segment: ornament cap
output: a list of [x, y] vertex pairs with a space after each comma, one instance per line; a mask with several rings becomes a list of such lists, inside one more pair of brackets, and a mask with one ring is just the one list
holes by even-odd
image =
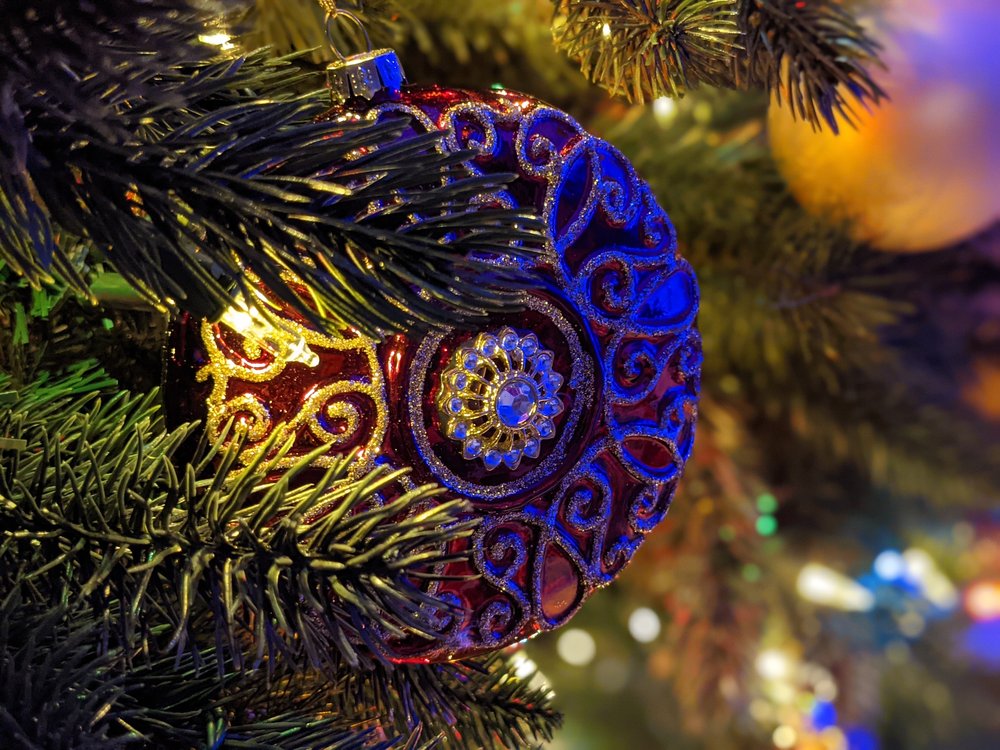
[[339, 105], [355, 98], [370, 100], [379, 92], [398, 92], [406, 82], [402, 66], [395, 52], [387, 47], [345, 57], [329, 64], [327, 68], [327, 77], [328, 87], [334, 104]]

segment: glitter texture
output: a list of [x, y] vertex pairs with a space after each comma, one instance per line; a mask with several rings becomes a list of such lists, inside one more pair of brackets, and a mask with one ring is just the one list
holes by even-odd
[[[553, 435], [552, 418], [562, 412], [564, 407], [557, 394], [564, 377], [551, 371], [553, 353], [539, 348], [538, 337], [532, 332], [522, 337], [508, 326], [495, 334], [484, 333], [457, 349], [442, 376], [438, 398], [445, 435], [463, 443], [463, 457], [470, 459], [480, 457], [488, 470], [493, 470], [502, 463], [511, 469], [517, 469], [523, 457], [537, 458], [539, 441]], [[527, 449], [530, 443], [532, 448], [530, 456]]]
[[175, 329], [167, 391], [180, 418], [196, 418], [207, 402], [211, 430], [233, 416], [257, 439], [276, 429], [292, 429], [304, 449], [320, 440], [340, 451], [363, 446], [367, 460], [412, 469], [397, 489], [385, 488], [382, 502], [418, 484], [434, 482], [470, 502], [470, 514], [482, 520], [471, 538], [454, 542], [447, 551], [467, 559], [437, 568], [446, 578], [428, 583], [428, 591], [456, 609], [425, 607], [424, 616], [441, 634], [434, 640], [381, 635], [383, 654], [393, 661], [444, 661], [495, 649], [566, 623], [593, 591], [614, 579], [667, 511], [693, 444], [702, 355], [695, 323], [699, 297], [693, 270], [679, 255], [671, 222], [627, 161], [615, 148], [583, 131], [568, 115], [526, 96], [506, 91], [477, 92], [412, 86], [363, 110], [332, 109], [330, 119], [409, 117], [411, 134], [442, 129], [447, 149], [473, 152], [473, 172], [515, 174], [515, 181], [474, 201], [483, 208], [526, 207], [539, 211], [547, 227], [545, 252], [532, 268], [540, 287], [524, 294], [523, 309], [483, 317], [471, 327], [437, 331], [419, 340], [396, 335], [377, 345], [351, 336], [329, 340], [302, 326], [303, 335], [322, 361], [317, 369], [271, 362], [266, 354], [247, 351], [235, 335], [206, 323], [193, 338], [190, 322]]

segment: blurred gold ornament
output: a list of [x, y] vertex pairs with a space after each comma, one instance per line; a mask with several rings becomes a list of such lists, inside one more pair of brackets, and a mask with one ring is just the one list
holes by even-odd
[[985, 419], [996, 422], [1000, 422], [1000, 358], [994, 357], [982, 357], [975, 360], [972, 367], [972, 376], [962, 389], [962, 400], [974, 409]]
[[857, 111], [857, 130], [845, 124], [839, 136], [827, 130], [815, 133], [808, 123], [793, 120], [788, 108], [772, 104], [769, 115], [770, 139], [775, 158], [796, 197], [808, 211], [834, 221], [848, 221], [856, 238], [888, 251], [914, 252], [946, 247], [972, 235], [1000, 219], [1000, 107], [1000, 59], [995, 52], [995, 43], [1000, 34], [1000, 4], [985, 0], [893, 0], [873, 23], [875, 36], [885, 45], [883, 59], [888, 69], [876, 77], [892, 99], [872, 112]]

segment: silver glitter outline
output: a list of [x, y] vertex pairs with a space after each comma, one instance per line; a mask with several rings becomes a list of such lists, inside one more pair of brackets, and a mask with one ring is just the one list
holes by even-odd
[[[569, 620], [595, 590], [609, 583], [628, 564], [647, 533], [668, 510], [687, 456], [680, 458], [677, 475], [665, 480], [638, 469], [625, 457], [622, 444], [610, 436], [596, 441], [565, 475], [544, 512], [528, 506], [486, 516], [471, 544], [476, 569], [486, 574], [485, 536], [502, 524], [522, 524], [532, 536], [530, 596], [512, 584], [518, 567], [505, 570], [503, 585], [490, 581], [497, 593], [475, 612], [469, 611], [463, 624], [435, 649], [424, 652], [440, 654], [502, 646], [514, 640], [532, 635], [526, 629], [549, 630]], [[616, 358], [618, 346], [630, 336], [674, 336], [688, 341], [700, 301], [696, 277], [690, 272], [694, 284], [692, 304], [684, 320], [659, 328], [635, 324], [635, 312], [662, 281], [646, 282], [643, 295], [630, 283], [631, 305], [623, 299], [621, 317], [600, 313], [587, 297], [589, 276], [599, 267], [592, 257], [572, 276], [563, 261], [565, 249], [578, 239], [600, 208], [609, 226], [624, 226], [638, 220], [647, 252], [637, 248], [614, 248], [617, 261], [631, 273], [633, 267], [648, 268], [664, 279], [686, 263], [679, 254], [675, 227], [626, 158], [611, 145], [587, 133], [566, 113], [536, 103], [527, 115], [513, 108], [509, 99], [489, 103], [471, 102], [455, 105], [466, 111], [480, 111], [497, 123], [513, 124], [515, 153], [523, 173], [547, 181], [543, 212], [550, 222], [546, 254], [557, 275], [557, 282], [585, 321], [598, 321], [609, 329], [613, 336], [596, 356], [602, 367]], [[606, 526], [592, 520], [591, 560], [585, 559], [574, 538], [556, 521], [563, 504], [569, 501], [568, 514], [575, 502], [564, 493], [573, 483], [592, 474], [602, 454], [641, 483], [626, 509], [631, 537], [625, 535], [604, 551]], [[540, 601], [543, 567], [549, 544], [556, 544], [575, 566], [580, 579], [576, 604], [552, 623], [544, 616]], [[558, 238], [551, 226], [567, 165], [585, 149], [594, 181], [576, 218]], [[431, 356], [445, 336], [422, 342], [411, 366], [407, 408], [413, 429], [426, 435], [423, 416], [413, 392], [419, 386], [421, 397]], [[613, 398], [611, 384], [605, 384], [602, 415], [612, 435], [635, 431], [617, 422], [612, 407], [632, 399]], [[546, 119], [557, 121], [571, 131], [558, 144], [531, 130]], [[668, 491], [664, 508], [653, 523], [638, 516], [647, 497], [658, 497]], [[607, 177], [601, 167], [602, 157], [614, 160], [625, 180]], [[410, 113], [426, 128], [433, 120], [417, 107], [397, 106], [391, 108]], [[450, 107], [439, 112], [437, 128], [448, 129]], [[418, 451], [431, 469], [429, 440], [423, 447], [418, 439]], [[474, 497], [460, 480], [449, 488]], [[691, 419], [696, 419], [697, 396], [691, 394], [683, 400], [695, 404]], [[656, 439], [675, 444], [662, 427]], [[528, 152], [541, 147], [546, 151], [542, 159]], [[447, 145], [459, 142], [453, 128]], [[586, 371], [593, 382], [596, 370], [591, 366]], [[494, 636], [488, 633], [499, 627], [505, 634]], [[534, 471], [518, 482], [533, 481]], [[488, 488], [493, 496], [504, 486]], [[514, 606], [521, 609], [520, 617], [514, 618]], [[476, 639], [469, 627], [480, 628]], [[517, 95], [501, 91], [497, 97]], [[484, 173], [473, 164], [472, 172]]]
[[568, 445], [578, 425], [585, 405], [590, 409], [594, 409], [594, 360], [589, 353], [585, 353], [579, 336], [559, 309], [542, 298], [526, 297], [524, 301], [527, 307], [549, 317], [567, 340], [572, 359], [572, 369], [567, 383], [576, 395], [558, 440], [534, 469], [518, 479], [492, 486], [479, 484], [462, 479], [449, 469], [433, 451], [424, 421], [424, 398], [431, 360], [444, 339], [453, 329], [429, 335], [421, 343], [410, 365], [407, 412], [418, 452], [436, 479], [449, 488], [472, 498], [495, 501], [509, 497], [543, 481], [565, 460]]

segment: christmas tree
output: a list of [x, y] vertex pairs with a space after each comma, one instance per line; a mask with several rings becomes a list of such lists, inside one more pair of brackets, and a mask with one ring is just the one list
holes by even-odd
[[[1000, 13], [975, 0], [816, 0], [353, 0], [1, 0], [0, 62], [0, 746], [14, 748], [762, 748], [849, 750], [989, 747], [1000, 741], [1000, 573], [998, 345], [1000, 102], [989, 44], [1000, 31]], [[560, 451], [597, 468], [541, 476]], [[324, 390], [334, 388], [312, 417], [289, 402]], [[545, 117], [544, 138], [519, 134]]]

